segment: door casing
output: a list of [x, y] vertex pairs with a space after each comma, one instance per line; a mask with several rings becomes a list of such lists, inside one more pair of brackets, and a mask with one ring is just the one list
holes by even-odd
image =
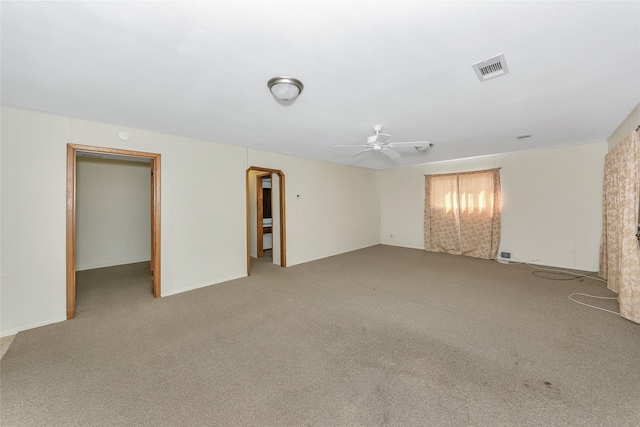
[[151, 183], [151, 265], [152, 277], [151, 282], [152, 292], [157, 299], [161, 296], [161, 276], [160, 225], [161, 199], [160, 184], [161, 158], [160, 154], [74, 144], [67, 144], [67, 151], [66, 211], [66, 305], [67, 319], [74, 319], [76, 312], [76, 276], [75, 271], [76, 253], [76, 174], [77, 166], [76, 161], [78, 152], [95, 154], [99, 156], [108, 157], [112, 156], [131, 157], [148, 159], [150, 163]]

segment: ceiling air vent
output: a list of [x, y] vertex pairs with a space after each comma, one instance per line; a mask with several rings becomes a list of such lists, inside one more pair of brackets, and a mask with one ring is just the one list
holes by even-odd
[[478, 62], [472, 65], [473, 68], [480, 81], [482, 82], [489, 79], [507, 74], [509, 72], [508, 67], [503, 53], [498, 55], [490, 58], [483, 61]]

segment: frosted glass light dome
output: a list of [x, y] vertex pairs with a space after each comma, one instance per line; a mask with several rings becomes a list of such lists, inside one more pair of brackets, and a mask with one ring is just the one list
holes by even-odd
[[268, 81], [268, 86], [273, 96], [278, 100], [284, 102], [293, 102], [301, 93], [304, 87], [300, 80], [286, 76], [279, 76], [273, 78]]

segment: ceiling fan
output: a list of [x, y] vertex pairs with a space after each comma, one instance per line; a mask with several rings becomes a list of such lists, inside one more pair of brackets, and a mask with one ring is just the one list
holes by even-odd
[[380, 152], [393, 159], [401, 158], [401, 154], [392, 149], [402, 146], [412, 146], [420, 153], [426, 154], [433, 148], [434, 144], [427, 141], [395, 142], [388, 142], [391, 135], [387, 134], [381, 133], [382, 127], [381, 125], [375, 125], [373, 128], [375, 134], [367, 138], [366, 144], [342, 145], [334, 146], [334, 148], [341, 148], [364, 147], [366, 148], [349, 157], [354, 157], [362, 153], [370, 151], [376, 152]]

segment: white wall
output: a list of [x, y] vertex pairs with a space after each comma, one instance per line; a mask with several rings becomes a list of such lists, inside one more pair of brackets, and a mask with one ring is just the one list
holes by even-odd
[[0, 323], [3, 336], [21, 326], [34, 327], [65, 319], [65, 182], [66, 144], [70, 139], [71, 120], [38, 113], [27, 113], [14, 109], [2, 108], [2, 157], [1, 161], [2, 187], [2, 242], [2, 273], [0, 295]]
[[381, 242], [385, 244], [424, 249], [423, 233], [424, 203], [424, 175], [461, 171], [469, 171], [501, 167], [502, 201], [502, 233], [500, 251], [511, 252], [512, 256], [525, 261], [537, 260], [541, 264], [545, 265], [594, 271], [598, 270], [598, 259], [601, 230], [602, 200], [602, 179], [607, 143], [595, 143], [559, 148], [515, 153], [379, 171], [380, 185]]
[[[287, 266], [291, 266], [321, 258], [374, 245], [379, 243], [379, 209], [377, 191], [377, 174], [374, 170], [334, 164], [257, 150], [249, 149], [248, 160], [250, 166], [283, 170], [285, 177], [286, 231]], [[274, 214], [274, 223], [278, 220]]]
[[78, 157], [76, 177], [76, 271], [118, 265], [150, 260], [150, 218], [151, 214], [150, 167], [149, 162], [140, 162], [84, 157]]
[[[245, 179], [246, 169], [252, 165], [283, 170], [286, 178], [287, 228], [287, 265], [293, 265], [379, 243], [379, 218], [376, 171], [366, 169], [336, 165], [212, 142], [2, 106], [0, 180], [2, 191], [1, 232], [0, 335], [5, 336], [23, 330], [64, 320], [66, 313], [65, 241], [66, 203], [66, 144], [73, 143], [148, 152], [161, 154], [161, 259], [162, 297], [240, 277], [246, 276], [246, 236]], [[131, 141], [124, 142], [117, 139], [117, 132], [124, 129], [132, 133]]]
[[65, 319], [66, 308], [65, 255], [66, 143], [73, 143], [161, 153], [161, 258], [162, 296], [168, 295], [246, 275], [245, 192], [246, 148], [127, 128], [133, 137], [127, 142], [120, 141], [116, 134], [124, 127], [8, 107], [2, 107], [2, 272], [0, 321], [3, 335]]
[[[66, 143], [71, 143], [161, 153], [161, 230], [162, 296], [166, 296], [244, 276], [246, 271], [245, 169], [254, 166], [283, 170], [286, 180], [287, 265], [291, 266], [380, 243], [423, 249], [424, 174], [502, 167], [503, 211], [502, 249], [523, 260], [537, 259], [542, 264], [596, 271], [601, 227], [601, 196], [603, 165], [607, 146], [605, 142], [380, 171], [327, 163], [264, 151], [2, 106], [0, 182], [2, 191], [1, 232], [0, 334], [4, 335], [66, 319], [65, 251]], [[128, 143], [118, 140], [117, 133], [125, 128], [133, 137]]]
[[281, 248], [280, 229], [280, 198], [279, 194], [280, 188], [279, 178], [277, 174], [272, 174], [271, 178], [272, 178], [272, 220], [273, 225], [272, 228], [272, 262], [277, 265], [281, 265], [281, 256], [280, 252]]
[[249, 239], [250, 243], [250, 256], [256, 258], [257, 256], [257, 209], [256, 176], [262, 172], [256, 171], [250, 171], [248, 176], [249, 206], [249, 225], [250, 235]]

